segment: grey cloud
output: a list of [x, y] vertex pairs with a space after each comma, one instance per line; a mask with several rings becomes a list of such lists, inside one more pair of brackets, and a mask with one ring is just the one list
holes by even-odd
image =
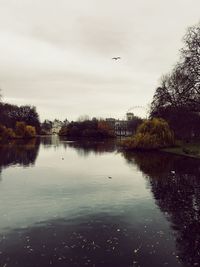
[[[93, 116], [123, 116], [124, 112], [131, 106], [148, 104], [151, 100], [160, 76], [164, 73], [169, 72], [179, 57], [179, 50], [182, 45], [182, 38], [187, 27], [199, 21], [200, 0], [171, 0], [167, 1], [155, 0], [118, 0], [61, 0], [57, 1], [53, 0], [0, 0], [0, 86], [3, 90], [4, 99], [17, 104], [29, 103], [37, 106], [42, 119], [49, 117], [76, 119], [80, 114], [87, 114]], [[110, 59], [115, 55], [123, 57], [119, 62], [114, 62]]]

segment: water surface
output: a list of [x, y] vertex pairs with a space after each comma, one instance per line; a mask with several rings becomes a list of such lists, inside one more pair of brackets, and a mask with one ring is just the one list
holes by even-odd
[[123, 153], [118, 151], [115, 142], [72, 142], [65, 140], [60, 140], [55, 136], [25, 142], [12, 142], [6, 146], [0, 147], [0, 267], [6, 267], [85, 266], [122, 266], [168, 266], [172, 267], [181, 266], [199, 266], [200, 260], [200, 225], [199, 221], [200, 211], [200, 166], [198, 160], [174, 156], [163, 153]]

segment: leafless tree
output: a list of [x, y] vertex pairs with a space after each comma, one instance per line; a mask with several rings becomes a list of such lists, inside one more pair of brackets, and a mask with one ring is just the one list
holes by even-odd
[[[153, 117], [155, 116], [164, 118], [170, 122], [173, 129], [178, 132], [182, 131], [183, 132], [189, 132], [193, 135], [195, 131], [198, 135], [200, 132], [198, 125], [200, 121], [200, 50], [200, 23], [192, 27], [188, 28], [186, 35], [184, 37], [184, 46], [181, 50], [181, 56], [179, 61], [174, 68], [171, 73], [163, 76], [160, 81], [160, 86], [156, 89], [151, 106], [150, 116]], [[185, 126], [186, 124], [189, 125], [190, 124], [191, 131]]]

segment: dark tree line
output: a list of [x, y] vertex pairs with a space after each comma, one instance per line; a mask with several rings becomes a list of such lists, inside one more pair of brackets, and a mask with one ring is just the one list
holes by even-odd
[[23, 122], [27, 124], [28, 125], [34, 126], [38, 134], [40, 131], [40, 125], [39, 116], [34, 106], [27, 106], [29, 105], [23, 106], [19, 106], [0, 102], [0, 124], [1, 124], [9, 128], [10, 128], [14, 129], [16, 125], [16, 122]]
[[184, 38], [184, 46], [181, 50], [181, 56], [179, 61], [170, 74], [164, 75], [161, 79], [160, 86], [156, 89], [151, 106], [150, 117], [161, 117], [168, 121], [178, 138], [188, 139], [200, 137], [200, 23], [189, 28]]
[[45, 134], [43, 135], [48, 134], [51, 132], [53, 124], [53, 122], [49, 120], [44, 120], [43, 124], [42, 122], [41, 125], [41, 134]]
[[103, 138], [114, 137], [113, 129], [104, 121], [99, 121], [95, 119], [90, 120], [80, 121], [74, 122], [70, 122], [66, 127], [65, 125], [61, 128], [60, 135], [61, 136], [65, 136], [73, 138], [86, 138], [84, 137], [91, 138]]

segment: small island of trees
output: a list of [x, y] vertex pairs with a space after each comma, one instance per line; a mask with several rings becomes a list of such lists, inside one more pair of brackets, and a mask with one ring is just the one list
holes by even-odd
[[72, 122], [67, 125], [62, 127], [59, 133], [60, 136], [65, 136], [71, 138], [95, 138], [99, 139], [106, 138], [113, 138], [115, 137], [114, 130], [109, 125], [106, 121], [102, 120], [93, 119], [91, 120], [87, 119], [82, 121]]

